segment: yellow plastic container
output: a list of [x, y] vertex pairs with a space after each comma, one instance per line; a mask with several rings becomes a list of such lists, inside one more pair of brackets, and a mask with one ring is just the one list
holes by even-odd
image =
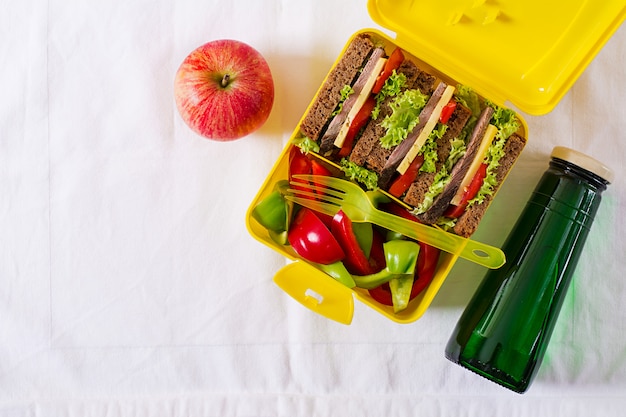
[[[623, 21], [626, 14], [626, 0], [601, 1], [573, 0], [554, 2], [539, 0], [456, 0], [444, 3], [424, 0], [368, 0], [368, 11], [376, 22], [396, 33], [396, 40], [375, 29], [367, 29], [356, 33], [368, 32], [383, 40], [389, 53], [397, 46], [408, 52], [418, 65], [454, 85], [458, 83], [470, 86], [481, 95], [502, 106], [509, 102], [528, 114], [544, 114], [552, 110], [597, 53]], [[394, 314], [392, 307], [382, 305], [373, 300], [366, 290], [347, 288], [299, 258], [290, 247], [276, 244], [265, 229], [251, 217], [251, 210], [273, 190], [277, 181], [288, 179], [289, 153], [292, 145], [287, 144], [249, 208], [247, 216], [247, 226], [251, 236], [293, 261], [275, 274], [274, 282], [295, 299], [316, 313], [345, 324], [352, 323], [355, 298], [397, 323], [411, 323], [420, 318], [428, 308], [458, 258], [442, 252], [436, 274], [429, 286], [400, 313]], [[523, 132], [528, 139], [527, 125], [521, 116]], [[294, 130], [293, 137], [299, 133], [299, 123]], [[333, 66], [343, 54], [342, 50]]]

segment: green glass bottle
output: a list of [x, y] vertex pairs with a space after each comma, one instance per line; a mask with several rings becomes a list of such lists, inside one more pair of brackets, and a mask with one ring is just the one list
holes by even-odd
[[578, 259], [601, 200], [601, 195], [613, 178], [613, 172], [597, 161], [576, 151], [562, 147], [555, 147], [552, 153], [548, 170], [544, 173], [518, 220], [506, 240], [502, 248], [508, 261], [501, 269], [489, 270], [460, 318], [446, 346], [445, 354], [448, 359], [518, 393], [523, 393], [528, 389], [539, 368]]

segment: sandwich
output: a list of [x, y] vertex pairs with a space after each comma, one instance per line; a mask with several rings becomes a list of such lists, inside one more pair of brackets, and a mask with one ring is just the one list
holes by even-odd
[[367, 189], [381, 189], [404, 204], [420, 222], [437, 225], [465, 237], [473, 233], [495, 193], [525, 145], [520, 122], [514, 112], [481, 97], [466, 86], [454, 85], [424, 70], [404, 51], [396, 47], [389, 54], [380, 41], [367, 34], [359, 34], [350, 43], [327, 79], [300, 125], [300, 131], [294, 141], [304, 152], [313, 151], [340, 167], [346, 177], [363, 184]]

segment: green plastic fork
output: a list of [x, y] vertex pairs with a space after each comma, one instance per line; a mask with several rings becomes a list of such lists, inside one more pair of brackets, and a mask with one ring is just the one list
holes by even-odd
[[501, 249], [450, 233], [434, 227], [418, 223], [377, 209], [372, 203], [363, 189], [355, 183], [335, 177], [312, 175], [294, 175], [294, 179], [291, 183], [292, 188], [287, 190], [285, 198], [302, 206], [329, 215], [335, 215], [340, 208], [353, 222], [369, 222], [401, 234], [488, 268], [495, 269], [503, 266], [506, 260], [505, 255]]

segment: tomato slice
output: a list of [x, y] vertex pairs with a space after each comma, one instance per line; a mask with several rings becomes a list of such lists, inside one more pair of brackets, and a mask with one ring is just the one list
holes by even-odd
[[305, 174], [309, 174], [311, 171], [311, 160], [296, 146], [292, 146], [289, 156], [289, 174], [290, 180], [293, 175]]
[[376, 94], [380, 92], [386, 81], [393, 72], [395, 70], [401, 65], [404, 60], [404, 54], [400, 48], [396, 48], [392, 53], [385, 64], [384, 68], [380, 75], [377, 79], [372, 90], [373, 93]]
[[303, 258], [309, 261], [321, 264], [329, 264], [343, 260], [345, 256], [344, 251], [329, 229], [315, 212], [307, 208], [302, 207], [295, 216], [290, 226], [287, 236], [289, 242], [295, 252]]
[[458, 218], [465, 212], [468, 202], [476, 196], [481, 188], [485, 178], [486, 178], [488, 165], [483, 163], [480, 166], [466, 190], [464, 191], [460, 204], [456, 205], [451, 204], [444, 213], [444, 217], [454, 218]]
[[[290, 151], [289, 158], [289, 171], [288, 176], [290, 182], [294, 181], [293, 176], [296, 175], [311, 174], [312, 168], [311, 161], [297, 146], [293, 146]], [[295, 190], [300, 187], [294, 186]]]
[[330, 170], [319, 161], [315, 159], [311, 159], [310, 163], [311, 165], [311, 174], [316, 175], [328, 176], [332, 176], [332, 174]]
[[443, 124], [447, 124], [447, 121], [448, 123], [450, 117], [456, 108], [457, 104], [457, 102], [453, 99], [452, 99], [444, 106], [440, 115], [439, 122]]
[[[302, 182], [302, 180], [294, 180], [293, 175], [317, 175], [332, 176], [332, 172], [318, 160], [314, 158], [310, 158], [301, 151], [297, 146], [293, 146], [290, 151], [289, 160], [289, 173], [288, 173], [290, 182]], [[310, 190], [294, 185], [291, 187], [304, 191], [308, 191]], [[308, 199], [313, 197], [304, 197]]]
[[446, 210], [443, 215], [445, 217], [452, 218], [450, 219], [455, 219], [463, 215], [467, 206], [468, 205], [456, 205], [450, 204], [450, 205]]
[[418, 155], [411, 163], [407, 169], [404, 174], [400, 175], [392, 184], [389, 189], [389, 193], [396, 197], [400, 198], [408, 189], [417, 177], [419, 170], [423, 163], [424, 159], [422, 155]]
[[338, 153], [338, 157], [345, 157], [349, 155], [352, 149], [355, 138], [358, 133], [365, 125], [369, 121], [371, 113], [375, 106], [376, 102], [374, 96], [370, 95], [351, 123], [342, 147]]

